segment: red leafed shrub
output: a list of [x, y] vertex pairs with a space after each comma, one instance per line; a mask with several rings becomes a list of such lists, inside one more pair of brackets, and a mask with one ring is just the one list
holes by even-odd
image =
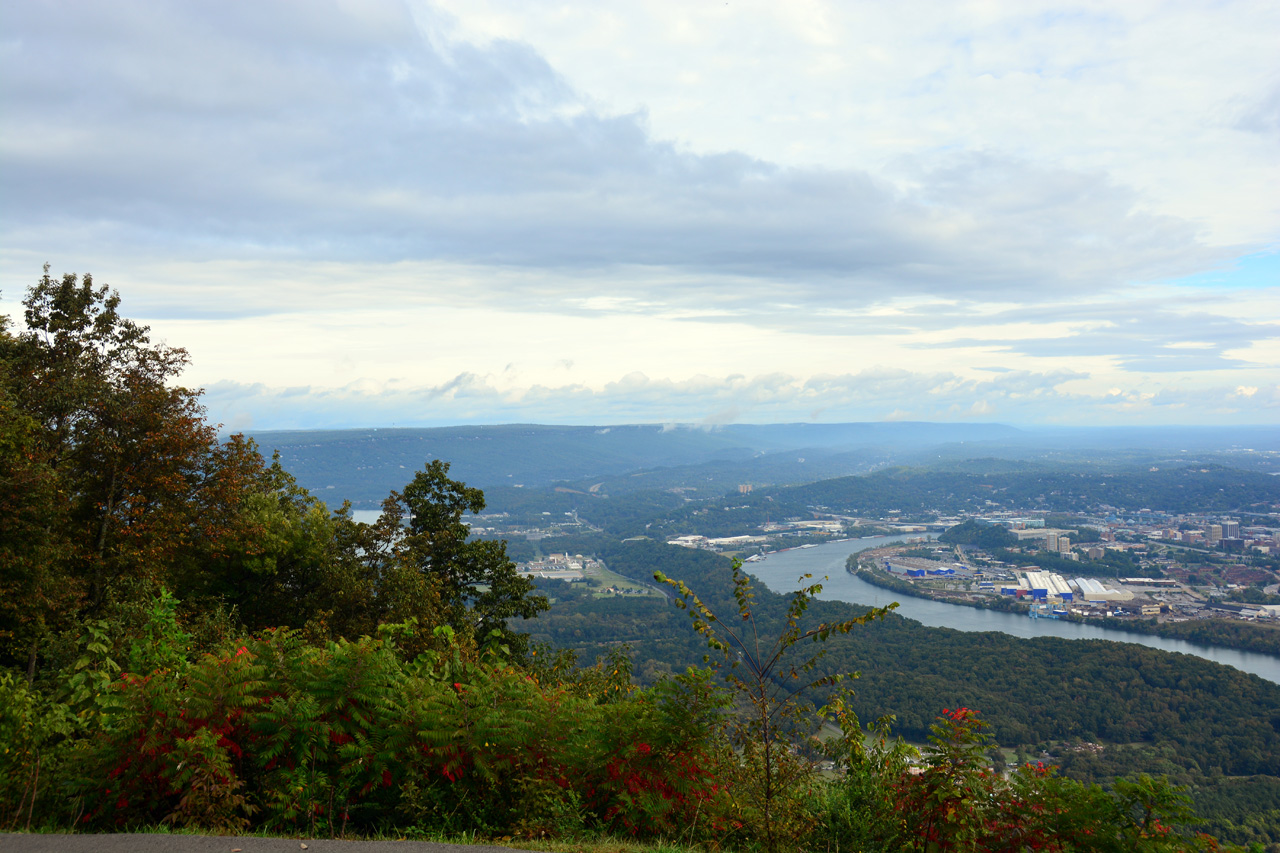
[[893, 849], [939, 853], [950, 851], [986, 851], [993, 853], [1032, 851], [1182, 851], [1218, 849], [1211, 838], [1170, 830], [1170, 824], [1187, 824], [1192, 818], [1187, 798], [1170, 783], [1145, 777], [1135, 780], [1118, 780], [1112, 792], [1060, 777], [1042, 764], [1021, 766], [1006, 776], [987, 767], [986, 751], [992, 747], [976, 712], [967, 708], [945, 709], [931, 728], [930, 747], [918, 754], [901, 743], [891, 744], [882, 725], [880, 742], [864, 748], [856, 718], [840, 707], [846, 735], [840, 757], [846, 766], [846, 777], [828, 788], [825, 799], [826, 820], [814, 843], [840, 844], [849, 848]]
[[283, 629], [231, 644], [225, 653], [204, 656], [187, 667], [141, 675], [126, 672], [112, 683], [99, 732], [79, 751], [76, 787], [83, 826], [107, 829], [165, 821], [220, 831], [261, 828], [341, 835], [352, 829], [387, 825], [496, 834], [563, 834], [593, 828], [649, 836], [689, 833], [701, 817], [710, 832], [724, 789], [718, 774], [731, 756], [717, 737], [720, 702], [706, 674], [682, 676], [649, 691], [634, 690], [615, 660], [610, 674], [545, 684], [500, 660], [466, 661], [458, 655], [425, 655], [406, 663], [383, 638], [310, 646]]

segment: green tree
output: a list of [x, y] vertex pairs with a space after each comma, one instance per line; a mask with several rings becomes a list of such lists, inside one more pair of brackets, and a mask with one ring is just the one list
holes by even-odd
[[[39, 643], [60, 620], [60, 615], [76, 608], [78, 600], [77, 589], [64, 578], [54, 576], [58, 543], [54, 531], [61, 526], [56, 475], [38, 448], [39, 425], [17, 405], [0, 374], [0, 662], [24, 662], [28, 667], [28, 679], [34, 678], [35, 654]], [[0, 343], [7, 337], [4, 318], [0, 316]]]
[[308, 637], [317, 640], [374, 635], [379, 623], [376, 568], [364, 557], [363, 547], [372, 548], [369, 526], [353, 521], [346, 506], [333, 513], [283, 469], [277, 457], [263, 470], [240, 500], [236, 524], [240, 542], [181, 579], [175, 590], [190, 605], [207, 609], [221, 604], [233, 609], [248, 630], [284, 627], [303, 629]]
[[500, 639], [519, 655], [525, 642], [506, 627], [512, 617], [531, 618], [548, 606], [508, 559], [502, 542], [471, 541], [463, 516], [484, 509], [483, 492], [449, 478], [447, 463], [432, 461], [403, 490], [389, 497], [377, 524], [357, 524], [345, 506], [334, 513], [298, 485], [276, 460], [267, 466], [253, 441], [235, 435], [221, 444], [200, 403], [200, 393], [175, 382], [189, 361], [185, 350], [151, 342], [147, 328], [120, 315], [120, 296], [88, 275], [53, 277], [48, 267], [25, 297], [24, 330], [10, 334], [8, 317], [0, 317], [0, 583], [0, 664], [26, 664], [32, 678], [40, 646], [86, 619], [108, 620], [115, 643], [140, 631], [149, 601], [166, 588], [181, 600], [187, 618], [236, 613], [248, 628], [295, 627], [317, 640], [372, 635], [383, 622], [417, 621], [423, 647], [431, 645], [432, 627], [447, 623], [469, 644]]
[[20, 607], [0, 613], [10, 663], [20, 642], [28, 649], [25, 662], [33, 675], [38, 647], [50, 636], [85, 615], [100, 615], [141, 601], [245, 540], [240, 512], [242, 497], [262, 472], [262, 460], [250, 443], [237, 439], [221, 445], [199, 402], [199, 392], [173, 384], [189, 359], [184, 350], [150, 342], [147, 328], [119, 315], [120, 296], [106, 287], [95, 287], [91, 275], [52, 277], [46, 264], [43, 277], [26, 293], [23, 332], [0, 331], [0, 472], [5, 488], [0, 504], [15, 511], [0, 542], [0, 561], [5, 565], [6, 597], [19, 596]]
[[[380, 558], [388, 568], [407, 566], [419, 573], [438, 603], [445, 623], [482, 641], [496, 630], [517, 653], [524, 653], [526, 638], [511, 631], [506, 624], [513, 618], [531, 619], [549, 607], [546, 598], [535, 594], [532, 581], [520, 575], [506, 553], [504, 542], [471, 539], [464, 515], [481, 513], [485, 506], [483, 491], [448, 478], [449, 463], [433, 459], [400, 493], [393, 492], [384, 503], [380, 527], [381, 539]], [[403, 520], [403, 536], [393, 537]]]
[[247, 497], [260, 488], [265, 469], [256, 447], [239, 436], [220, 443], [214, 426], [206, 422], [199, 392], [176, 384], [189, 359], [184, 349], [152, 343], [146, 327], [120, 315], [120, 296], [108, 287], [96, 287], [91, 275], [52, 277], [48, 267], [24, 299], [24, 329], [16, 334], [0, 328], [0, 478], [5, 486], [0, 502], [6, 516], [0, 554], [4, 567], [4, 606], [0, 608], [5, 663], [26, 663], [29, 677], [35, 675], [38, 649], [83, 618], [139, 621], [159, 588], [182, 589], [255, 539], [257, 524], [245, 511]]

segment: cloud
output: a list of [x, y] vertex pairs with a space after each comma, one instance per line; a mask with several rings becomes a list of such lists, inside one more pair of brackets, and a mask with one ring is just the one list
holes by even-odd
[[698, 151], [743, 150], [777, 164], [898, 172], [938, 152], [1003, 150], [1037, 163], [1069, 163], [1081, 172], [1106, 171], [1119, 184], [1139, 190], [1148, 208], [1201, 222], [1219, 243], [1275, 239], [1277, 211], [1268, 189], [1280, 174], [1272, 145], [1239, 131], [1242, 118], [1269, 111], [1278, 68], [1273, 44], [1280, 14], [1267, 0], [1228, 0], [1213, 4], [1150, 2], [1102, 5], [1086, 0], [941, 6], [934, 0], [865, 4], [816, 0], [783, 4], [747, 0], [708, 4], [661, 0], [624, 4], [563, 3], [551, 8], [518, 0], [438, 0], [457, 14], [461, 28], [476, 42], [516, 37], [533, 45], [572, 83], [620, 112], [644, 105], [657, 137], [679, 139]]
[[1064, 357], [1103, 356], [1114, 359], [1123, 369], [1137, 373], [1187, 372], [1263, 366], [1227, 354], [1242, 350], [1255, 342], [1280, 339], [1280, 322], [1246, 322], [1210, 313], [1187, 314], [1163, 310], [1129, 311], [1127, 315], [1111, 315], [1097, 305], [1085, 314], [1068, 308], [1057, 320], [1088, 318], [1088, 325], [1067, 335], [1036, 337], [1016, 340], [978, 339], [959, 339], [948, 342], [952, 346], [981, 346], [1032, 357]]
[[[137, 0], [121, 4], [70, 7], [43, 3], [18, 4], [3, 54], [3, 106], [9, 126], [24, 132], [4, 134], [1, 226], [7, 244], [60, 252], [128, 246], [135, 251], [199, 258], [300, 258], [349, 262], [410, 260], [585, 271], [631, 266], [715, 275], [674, 291], [659, 281], [632, 281], [633, 296], [667, 305], [858, 304], [887, 292], [982, 296], [1059, 290], [1100, 291], [1137, 279], [1186, 274], [1222, 257], [1198, 240], [1195, 225], [1143, 211], [1137, 196], [1100, 173], [1047, 166], [986, 149], [935, 159], [905, 189], [857, 169], [781, 167], [741, 153], [699, 154], [653, 136], [642, 113], [612, 114], [596, 109], [527, 44], [501, 39], [479, 45], [449, 37], [450, 21], [437, 11], [391, 3], [211, 8]], [[585, 278], [567, 278], [553, 290], [594, 294]], [[747, 286], [729, 290], [717, 276], [735, 276]], [[773, 284], [788, 279], [784, 295]]]
[[1274, 136], [1280, 133], [1280, 82], [1277, 82], [1271, 89], [1255, 102], [1243, 110], [1237, 121], [1236, 126], [1240, 129], [1265, 135]]
[[517, 422], [619, 424], [648, 423], [715, 425], [736, 422], [805, 422], [816, 407], [822, 409], [824, 422], [895, 420], [998, 420], [1015, 423], [1046, 422], [1081, 425], [1116, 423], [1204, 423], [1206, 418], [1230, 414], [1240, 423], [1267, 423], [1280, 411], [1280, 384], [1244, 390], [1238, 387], [1168, 388], [1157, 392], [1118, 387], [1103, 393], [1082, 393], [1069, 387], [1086, 375], [1065, 371], [1042, 373], [1016, 371], [990, 379], [970, 380], [948, 372], [926, 373], [880, 368], [808, 379], [782, 374], [720, 377], [698, 376], [680, 382], [631, 373], [597, 389], [581, 385], [541, 386], [501, 391], [490, 378], [464, 374], [441, 386], [417, 389], [313, 389], [298, 399], [261, 384], [220, 383], [207, 389], [205, 400], [214, 419], [224, 423], [251, 422], [258, 429], [373, 426], [377, 425], [422, 426], [490, 422], [496, 417]]
[[[497, 421], [719, 423], [740, 420], [990, 419], [1257, 418], [1274, 415], [1273, 379], [1280, 360], [1272, 255], [1258, 245], [1228, 246], [1221, 234], [1275, 235], [1272, 153], [1276, 97], [1274, 52], [1256, 49], [1273, 9], [1232, 0], [1229, 12], [997, 6], [945, 14], [826, 4], [574, 6], [530, 12], [505, 0], [202, 5], [148, 0], [79, 4], [22, 0], [7, 7], [0, 44], [0, 279], [10, 302], [46, 259], [121, 287], [129, 311], [174, 344], [190, 346], [216, 418], [229, 424], [332, 425]], [[1172, 70], [1166, 56], [1202, 43], [1205, 50]], [[1252, 292], [1228, 263], [1248, 251]], [[1220, 228], [1227, 207], [1250, 228]], [[1231, 205], [1191, 204], [1228, 195]]]

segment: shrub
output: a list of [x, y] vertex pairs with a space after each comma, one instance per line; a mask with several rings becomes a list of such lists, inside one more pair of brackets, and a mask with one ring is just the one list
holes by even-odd
[[68, 705], [55, 702], [30, 689], [26, 681], [9, 673], [0, 673], [0, 828], [13, 829], [40, 826], [55, 816], [58, 803], [56, 781], [64, 770], [69, 741], [81, 728]]
[[897, 603], [841, 622], [805, 626], [801, 623], [809, 605], [823, 589], [819, 583], [803, 587], [791, 596], [780, 631], [772, 632], [758, 621], [754, 589], [739, 560], [733, 560], [732, 579], [736, 618], [727, 624], [684, 583], [655, 572], [655, 579], [672, 587], [679, 594], [675, 604], [690, 613], [694, 629], [705, 638], [709, 647], [723, 657], [715, 663], [744, 709], [730, 720], [731, 739], [740, 756], [731, 779], [732, 797], [741, 820], [770, 852], [776, 850], [783, 839], [802, 836], [812, 828], [814, 795], [812, 766], [796, 749], [812, 720], [812, 705], [801, 695], [810, 688], [837, 684], [845, 678], [844, 674], [814, 678], [812, 674], [826, 650], [820, 648], [809, 654], [799, 653], [802, 643], [822, 643], [833, 634], [848, 634], [853, 628], [886, 616]]
[[839, 709], [845, 735], [837, 750], [847, 773], [828, 787], [823, 801], [824, 819], [813, 844], [851, 849], [886, 849], [942, 853], [946, 851], [1133, 851], [1143, 853], [1216, 849], [1216, 841], [1181, 828], [1192, 820], [1187, 797], [1174, 785], [1144, 776], [1136, 780], [1118, 780], [1112, 792], [1059, 777], [1043, 765], [1022, 765], [1007, 776], [988, 768], [985, 752], [990, 746], [983, 721], [970, 708], [946, 709], [931, 728], [930, 746], [921, 753], [886, 738], [885, 720], [879, 725], [880, 740], [865, 748], [856, 718]]
[[700, 817], [708, 835], [727, 826], [720, 775], [728, 762], [714, 735], [721, 703], [707, 673], [691, 672], [646, 691], [631, 689], [625, 667], [603, 661], [565, 682], [540, 683], [530, 672], [507, 664], [497, 646], [484, 658], [468, 657], [455, 648], [405, 662], [394, 646], [391, 628], [381, 637], [308, 646], [292, 630], [269, 631], [203, 657], [186, 667], [122, 674], [111, 682], [98, 731], [78, 748], [73, 789], [86, 827], [109, 828], [166, 822], [221, 831], [259, 829], [341, 836], [354, 829], [412, 825], [425, 832], [477, 832], [488, 835], [565, 836], [589, 829], [651, 837], [694, 832]]

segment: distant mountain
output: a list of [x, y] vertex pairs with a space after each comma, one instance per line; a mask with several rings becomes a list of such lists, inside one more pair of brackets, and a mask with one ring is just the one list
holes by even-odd
[[504, 425], [423, 429], [378, 429], [327, 431], [258, 432], [253, 436], [266, 454], [279, 449], [282, 463], [301, 483], [326, 500], [346, 498], [361, 504], [381, 500], [392, 488], [401, 488], [426, 461], [438, 458], [452, 463], [451, 476], [482, 488], [517, 485], [539, 487], [565, 481], [578, 481], [657, 466], [694, 464], [719, 459], [749, 459], [756, 451], [739, 439], [717, 431], [649, 426], [566, 426]]
[[734, 424], [716, 428], [723, 434], [736, 437], [745, 444], [762, 450], [825, 449], [850, 449], [882, 446], [902, 449], [958, 442], [1018, 442], [1029, 437], [1024, 430], [1002, 424], [984, 423], [870, 422], [866, 423], [820, 424], [807, 423], [763, 425]]
[[[278, 449], [283, 464], [302, 484], [332, 504], [346, 498], [362, 506], [380, 501], [391, 489], [401, 487], [426, 461], [438, 458], [452, 463], [451, 475], [479, 488], [518, 485], [541, 487], [564, 482], [578, 483], [622, 476], [644, 470], [711, 465], [717, 468], [716, 483], [736, 482], [751, 472], [725, 473], [737, 463], [748, 469], [759, 468], [762, 455], [810, 449], [819, 456], [866, 447], [916, 448], [943, 441], [1008, 439], [1019, 431], [999, 424], [870, 423], [866, 424], [832, 424], [734, 425], [718, 427], [652, 425], [588, 426], [505, 425], [419, 429], [377, 429], [256, 432], [253, 436], [267, 455]], [[861, 459], [828, 469], [798, 461], [780, 472], [771, 464], [768, 482], [804, 482], [865, 469]], [[684, 478], [656, 477], [665, 488], [685, 484]], [[695, 471], [686, 472], [690, 481], [706, 480]]]
[[[892, 423], [733, 425], [711, 427], [655, 425], [589, 426], [504, 425], [413, 429], [377, 429], [256, 432], [253, 436], [267, 455], [278, 449], [283, 465], [306, 487], [333, 506], [347, 498], [360, 507], [374, 507], [390, 490], [402, 487], [427, 461], [438, 458], [452, 463], [452, 476], [478, 488], [570, 486], [616, 493], [647, 489], [689, 488], [702, 497], [732, 491], [740, 483], [785, 485], [807, 483], [893, 465], [933, 466], [962, 471], [1003, 471], [1096, 465], [1102, 459], [1137, 467], [1165, 457], [1189, 463], [1188, 452], [1214, 462], [1252, 450], [1280, 450], [1280, 432], [1263, 428], [1207, 429], [1186, 428], [1033, 430], [988, 423]], [[1254, 470], [1280, 469], [1280, 461], [1254, 452], [1250, 457]]]
[[964, 472], [933, 469], [885, 469], [868, 476], [842, 477], [774, 491], [778, 500], [790, 506], [825, 506], [839, 510], [879, 516], [895, 509], [908, 513], [921, 513], [930, 510], [952, 513], [989, 507], [997, 509], [1036, 508], [1059, 512], [1084, 512], [1103, 504], [1134, 512], [1143, 508], [1172, 512], [1238, 512], [1252, 507], [1262, 511], [1280, 501], [1280, 477], [1216, 465], [1105, 473], [1071, 470], [997, 470]]

